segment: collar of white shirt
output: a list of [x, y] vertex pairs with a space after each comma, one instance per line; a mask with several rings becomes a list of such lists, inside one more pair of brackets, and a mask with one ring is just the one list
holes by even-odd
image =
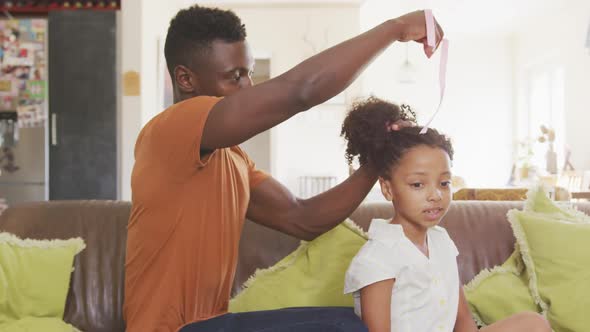
[[398, 224], [391, 224], [389, 220], [381, 219], [373, 219], [369, 228], [368, 235], [370, 239], [375, 240], [382, 241], [390, 245], [394, 244], [402, 240], [405, 236], [402, 226]]

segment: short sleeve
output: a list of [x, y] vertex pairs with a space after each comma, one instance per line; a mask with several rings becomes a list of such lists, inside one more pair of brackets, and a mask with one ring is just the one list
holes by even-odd
[[200, 96], [183, 101], [172, 106], [153, 119], [146, 127], [148, 132], [143, 135], [143, 141], [149, 139], [152, 146], [157, 148], [157, 154], [162, 157], [162, 161], [175, 166], [174, 169], [178, 169], [184, 166], [192, 168], [205, 166], [209, 158], [203, 159], [200, 152], [201, 141], [205, 125], [209, 115], [214, 106], [221, 98], [204, 96]]
[[263, 171], [258, 169], [254, 166], [249, 170], [249, 184], [251, 189], [255, 188], [265, 180], [269, 178], [270, 176], [269, 174]]
[[396, 257], [400, 256], [396, 254], [397, 246], [389, 247], [378, 241], [369, 240], [359, 251], [350, 264], [345, 276], [344, 293], [346, 294], [355, 292], [367, 286], [380, 281], [396, 278], [403, 266], [400, 262], [396, 262]]
[[271, 176], [269, 174], [257, 168], [254, 162], [250, 158], [245, 151], [238, 147], [236, 147], [241, 155], [245, 159], [248, 166], [249, 183], [250, 189], [253, 189], [265, 180]]

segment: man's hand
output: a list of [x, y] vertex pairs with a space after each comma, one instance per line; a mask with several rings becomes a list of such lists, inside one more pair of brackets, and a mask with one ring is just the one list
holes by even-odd
[[423, 44], [425, 54], [426, 54], [429, 59], [434, 53], [438, 47], [444, 36], [444, 33], [441, 27], [435, 19], [436, 41], [436, 46], [433, 50], [427, 43], [427, 35], [425, 14], [423, 10], [419, 10], [403, 15], [393, 20], [401, 26], [401, 32], [398, 40], [402, 42], [414, 41]]

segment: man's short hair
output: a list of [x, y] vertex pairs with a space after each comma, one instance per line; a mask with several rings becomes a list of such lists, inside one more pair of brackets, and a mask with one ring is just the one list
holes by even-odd
[[193, 62], [196, 54], [206, 54], [210, 47], [212, 42], [216, 40], [221, 40], [227, 42], [233, 42], [244, 41], [246, 37], [246, 32], [245, 27], [238, 16], [233, 12], [229, 10], [224, 10], [194, 5], [186, 9], [180, 10], [171, 21], [167, 34], [164, 51], [169, 71], [172, 77], [174, 68], [179, 65], [184, 65], [190, 68], [195, 65]]

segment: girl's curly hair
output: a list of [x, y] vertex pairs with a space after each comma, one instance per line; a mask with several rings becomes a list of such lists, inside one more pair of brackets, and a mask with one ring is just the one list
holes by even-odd
[[361, 166], [369, 163], [374, 166], [382, 177], [388, 178], [390, 168], [397, 164], [405, 151], [415, 146], [422, 145], [440, 148], [446, 152], [452, 161], [453, 155], [453, 149], [449, 138], [434, 129], [429, 128], [426, 134], [419, 134], [422, 128], [418, 126], [412, 127], [406, 127], [396, 131], [392, 131], [387, 127], [396, 122], [402, 120], [416, 122], [416, 116], [409, 106], [405, 105], [399, 106], [371, 96], [366, 100], [355, 103], [343, 123], [341, 134], [347, 141], [346, 158], [350, 165], [357, 155]]

